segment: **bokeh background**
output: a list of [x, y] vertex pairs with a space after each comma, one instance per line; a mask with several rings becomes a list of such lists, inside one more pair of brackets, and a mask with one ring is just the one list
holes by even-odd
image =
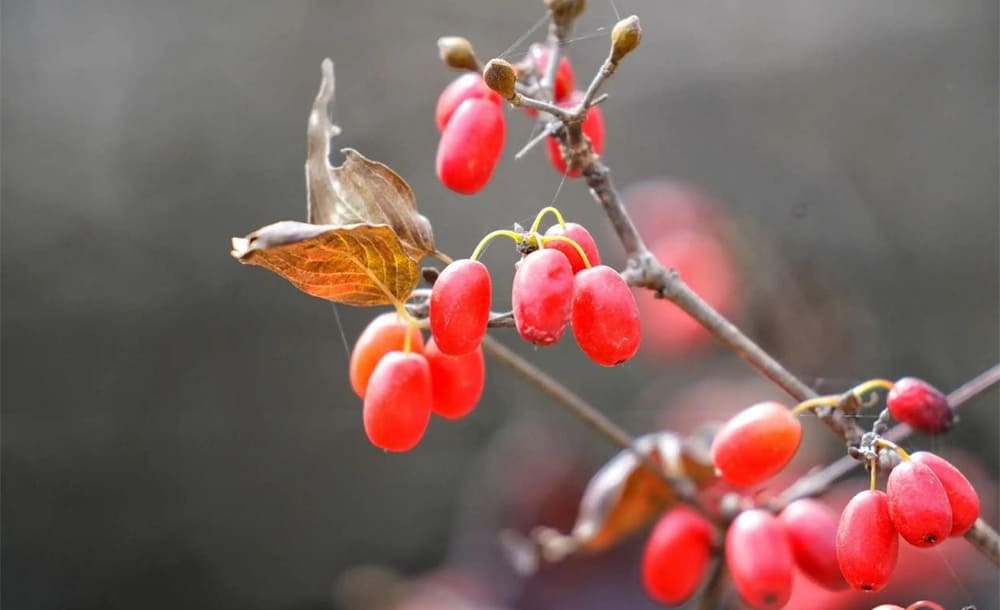
[[[571, 523], [582, 485], [614, 450], [500, 366], [491, 366], [484, 401], [473, 415], [459, 423], [434, 422], [422, 446], [407, 455], [386, 455], [368, 445], [346, 376], [348, 348], [373, 313], [310, 299], [266, 271], [242, 267], [229, 257], [229, 239], [277, 219], [304, 219], [304, 127], [324, 56], [336, 61], [338, 141], [390, 165], [410, 182], [444, 252], [468, 254], [485, 231], [527, 221], [553, 198], [566, 214], [593, 227], [608, 261], [621, 263], [621, 253], [579, 181], [561, 182], [538, 149], [519, 162], [511, 156], [531, 136], [532, 124], [508, 109], [507, 155], [487, 189], [473, 198], [450, 194], [434, 178], [436, 96], [453, 77], [437, 60], [435, 38], [456, 33], [472, 39], [481, 56], [522, 57], [528, 44], [519, 40], [544, 16], [540, 1], [404, 2], [78, 0], [74, 2], [4, 0], [2, 10], [2, 604], [10, 610], [72, 608], [396, 608], [646, 608], [636, 571], [642, 537], [602, 557], [573, 559], [526, 581], [515, 577], [495, 548], [499, 528]], [[661, 176], [695, 185], [716, 201], [741, 283], [733, 316], [804, 379], [829, 392], [875, 376], [920, 375], [947, 391], [998, 361], [998, 7], [996, 1], [864, 0], [739, 2], [592, 0], [568, 50], [581, 81], [600, 64], [617, 11], [641, 15], [645, 38], [608, 87], [606, 159], [621, 187]], [[503, 330], [497, 334], [635, 433], [666, 427], [683, 430], [777, 393], [731, 354], [711, 346], [669, 357], [649, 352], [617, 370], [601, 370], [585, 361], [572, 341], [536, 352]], [[997, 608], [997, 572], [961, 549], [931, 553], [896, 603], [934, 596], [946, 604]], [[984, 486], [986, 517], [996, 526], [997, 401], [996, 389], [969, 404], [956, 431], [940, 439], [913, 438], [909, 447], [963, 451]], [[488, 252], [502, 310], [514, 258], [506, 246]], [[805, 440], [821, 461], [836, 456], [836, 444], [816, 425]]]

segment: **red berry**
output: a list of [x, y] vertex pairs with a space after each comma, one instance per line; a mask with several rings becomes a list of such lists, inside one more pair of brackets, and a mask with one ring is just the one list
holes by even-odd
[[577, 272], [574, 281], [571, 320], [572, 331], [579, 345], [591, 360], [603, 366], [616, 366], [631, 358], [639, 348], [641, 337], [638, 309], [630, 288], [615, 270], [607, 266], [600, 265]]
[[425, 432], [430, 419], [432, 396], [430, 370], [427, 360], [422, 354], [394, 351], [384, 355], [372, 373], [367, 394], [364, 399], [363, 418], [366, 434], [373, 444], [387, 451], [408, 451], [417, 445]]
[[840, 590], [846, 588], [847, 584], [840, 570], [836, 555], [837, 517], [823, 502], [808, 498], [793, 501], [783, 509], [779, 517], [786, 530], [796, 564], [806, 575], [817, 583], [831, 590]]
[[904, 461], [893, 468], [888, 477], [886, 488], [891, 519], [900, 536], [909, 543], [919, 547], [928, 547], [941, 543], [949, 536], [952, 529], [952, 514], [947, 494], [939, 479], [929, 467], [918, 462]]
[[909, 425], [917, 431], [927, 434], [937, 434], [948, 430], [952, 425], [954, 418], [953, 412], [944, 394], [920, 379], [909, 377], [897, 380], [888, 394], [886, 403], [892, 417], [898, 421]]
[[473, 351], [460, 356], [453, 356], [443, 353], [432, 338], [425, 347], [424, 353], [430, 368], [432, 401], [431, 405], [434, 413], [448, 419], [457, 419], [466, 416], [475, 408], [483, 392], [485, 380], [485, 366], [482, 348], [477, 346]]
[[[561, 102], [571, 95], [574, 89], [575, 83], [574, 73], [569, 58], [562, 54], [559, 59], [553, 91], [556, 102]], [[534, 43], [529, 48], [529, 55], [531, 59], [536, 73], [540, 81], [544, 77], [550, 54], [550, 49], [546, 46], [539, 43]]]
[[[605, 129], [602, 109], [598, 106], [592, 106], [587, 112], [582, 125], [582, 132], [590, 141], [593, 152], [598, 155], [603, 154], [605, 138]], [[547, 151], [550, 162], [558, 173], [571, 177], [578, 177], [582, 174], [578, 168], [569, 172], [566, 163], [562, 156], [558, 139], [551, 135], [547, 140]], [[569, 108], [579, 103], [584, 95], [582, 91], [574, 91], [567, 100], [558, 105]]]
[[501, 156], [505, 138], [505, 126], [502, 108], [490, 101], [476, 98], [463, 101], [454, 112], [443, 132], [437, 149], [436, 170], [440, 182], [449, 189], [462, 194], [475, 194], [487, 184]]
[[762, 482], [782, 469], [794, 455], [800, 443], [802, 434], [801, 423], [786, 407], [776, 402], [769, 401], [754, 405], [743, 410], [728, 421], [715, 436], [711, 449], [712, 461], [723, 479], [733, 486], [742, 487]]
[[787, 535], [778, 519], [770, 513], [760, 508], [741, 512], [730, 525], [726, 535], [725, 548], [726, 563], [741, 599], [754, 608], [764, 610], [782, 608], [790, 598], [793, 581], [794, 562]]
[[979, 516], [980, 510], [980, 503], [978, 495], [970, 482], [956, 467], [946, 460], [932, 453], [926, 452], [911, 453], [911, 460], [929, 467], [937, 477], [943, 486], [948, 498], [952, 513], [952, 528], [949, 536], [961, 536], [969, 530]]
[[538, 345], [552, 345], [561, 338], [565, 326], [571, 315], [574, 278], [569, 260], [559, 251], [548, 247], [530, 253], [521, 260], [514, 276], [512, 292], [512, 303], [513, 315], [518, 332], [526, 341]]
[[489, 88], [485, 83], [481, 75], [474, 73], [465, 73], [454, 80], [443, 90], [438, 99], [435, 111], [435, 119], [438, 130], [442, 131], [449, 122], [452, 115], [461, 103], [468, 99], [485, 99], [502, 108], [502, 99], [499, 94]]
[[[570, 222], [563, 227], [558, 224], [552, 226], [545, 232], [545, 236], [560, 236], [569, 238], [576, 242], [583, 251], [592, 267], [600, 264], [601, 260], [597, 246], [590, 232], [584, 226]], [[546, 243], [546, 247], [558, 250], [564, 253], [570, 261], [574, 273], [577, 273], [586, 267], [583, 259], [574, 247], [568, 243], [557, 239]]]
[[849, 585], [856, 590], [869, 591], [879, 591], [885, 587], [896, 565], [898, 554], [898, 535], [889, 514], [889, 502], [885, 493], [877, 490], [866, 490], [855, 495], [843, 510], [837, 530], [837, 556], [841, 571]]
[[704, 577], [711, 559], [714, 529], [710, 522], [693, 510], [683, 505], [670, 510], [657, 524], [646, 544], [642, 562], [642, 581], [648, 595], [659, 603], [674, 606], [683, 604], [695, 593]]
[[489, 319], [491, 299], [491, 279], [487, 267], [480, 262], [462, 258], [446, 266], [435, 281], [429, 304], [429, 320], [431, 333], [438, 347], [444, 353], [457, 356], [469, 353], [478, 348], [486, 332]]
[[351, 354], [349, 366], [349, 375], [352, 388], [359, 397], [364, 398], [372, 371], [385, 354], [392, 351], [400, 351], [404, 349], [406, 332], [411, 334], [411, 351], [420, 353], [425, 345], [419, 328], [411, 327], [394, 312], [388, 312], [378, 316], [369, 323], [356, 342]]

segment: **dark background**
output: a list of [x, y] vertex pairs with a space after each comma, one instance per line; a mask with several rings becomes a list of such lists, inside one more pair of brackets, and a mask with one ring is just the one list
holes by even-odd
[[[452, 76], [438, 62], [434, 40], [445, 33], [467, 35], [484, 58], [502, 53], [543, 16], [540, 2], [402, 2], [80, 0], [72, 2], [2, 2], [2, 601], [5, 608], [322, 608], [351, 605], [342, 576], [352, 565], [379, 564], [410, 576], [446, 562], [468, 565], [497, 528], [488, 511], [539, 490], [533, 479], [559, 451], [573, 452], [583, 478], [613, 451], [503, 369], [492, 367], [485, 399], [474, 416], [454, 425], [433, 424], [422, 446], [408, 455], [385, 455], [368, 445], [346, 373], [347, 349], [372, 312], [337, 307], [304, 296], [275, 276], [233, 262], [228, 240], [277, 219], [304, 219], [304, 131], [323, 56], [337, 62], [336, 120], [345, 130], [333, 147], [350, 146], [391, 166], [411, 183], [444, 251], [467, 254], [485, 231], [525, 221], [551, 201], [560, 181], [538, 151], [515, 163], [511, 155], [530, 136], [531, 124], [509, 111], [508, 154], [488, 188], [472, 199], [448, 193], [434, 179], [434, 100]], [[619, 185], [665, 175], [700, 185], [721, 200], [739, 242], [747, 303], [740, 322], [805, 380], [835, 391], [863, 378], [915, 374], [949, 390], [998, 360], [998, 10], [996, 1], [616, 1], [618, 11], [641, 15], [645, 38], [609, 86], [607, 160]], [[661, 406], [696, 380], [746, 378], [748, 369], [724, 351], [668, 362], [642, 359], [614, 371], [587, 364], [571, 342], [537, 354], [500, 335], [635, 432], [650, 429]], [[933, 446], [966, 448], [997, 478], [996, 390], [963, 410], [960, 428]], [[612, 3], [592, 0], [569, 51], [581, 81], [600, 63], [615, 13]], [[556, 204], [595, 228], [608, 260], [621, 260], [582, 184], [572, 181], [560, 193]], [[956, 574], [965, 600], [996, 609], [996, 573], [983, 580]], [[587, 607], [565, 586], [541, 603], [502, 594], [500, 602], [519, 607]], [[498, 287], [509, 281], [511, 258], [496, 246], [487, 254]], [[619, 596], [603, 607], [642, 605], [626, 569]], [[498, 469], [508, 486], [484, 484]], [[566, 495], [575, 499], [579, 485], [566, 478]], [[516, 60], [527, 46], [519, 43], [505, 55]], [[559, 487], [557, 468], [546, 486]]]

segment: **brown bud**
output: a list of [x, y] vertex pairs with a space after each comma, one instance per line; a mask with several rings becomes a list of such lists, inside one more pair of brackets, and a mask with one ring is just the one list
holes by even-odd
[[454, 69], [463, 70], [468, 70], [478, 72], [480, 69], [480, 63], [474, 52], [472, 45], [466, 38], [454, 36], [446, 36], [438, 39], [439, 54], [442, 61], [448, 66]]
[[557, 21], [563, 21], [569, 19], [574, 19], [582, 13], [586, 5], [586, 0], [544, 0], [544, 4], [551, 14], [553, 19]]
[[617, 63], [626, 55], [633, 51], [639, 45], [641, 38], [641, 28], [639, 19], [635, 14], [619, 21], [614, 27], [611, 34], [612, 44], [611, 58], [612, 62]]
[[483, 78], [488, 87], [498, 93], [506, 100], [512, 100], [515, 96], [516, 74], [511, 64], [505, 60], [499, 59], [492, 59], [487, 63], [483, 73]]

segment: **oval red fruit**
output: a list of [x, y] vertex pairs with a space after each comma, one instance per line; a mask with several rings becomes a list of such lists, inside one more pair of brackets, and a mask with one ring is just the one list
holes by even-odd
[[432, 396], [430, 370], [427, 360], [422, 354], [393, 351], [385, 355], [372, 372], [367, 393], [364, 400], [363, 417], [364, 427], [369, 440], [376, 446], [387, 451], [401, 452], [410, 450], [418, 444], [429, 424]]
[[408, 330], [411, 336], [411, 351], [420, 353], [423, 349], [424, 342], [419, 329], [408, 325], [393, 311], [378, 316], [369, 323], [357, 340], [351, 353], [349, 368], [350, 382], [354, 391], [359, 397], [364, 398], [371, 374], [384, 355], [392, 351], [402, 351], [405, 346], [405, 337]]
[[575, 275], [571, 316], [571, 328], [579, 346], [590, 359], [603, 366], [615, 366], [629, 360], [638, 350], [641, 338], [638, 308], [630, 288], [617, 272], [608, 266], [599, 265], [581, 271]]
[[[582, 125], [582, 132], [589, 139], [593, 152], [598, 155], [603, 154], [605, 139], [605, 128], [602, 109], [598, 106], [593, 106], [588, 109]], [[546, 148], [550, 162], [556, 171], [569, 177], [578, 177], [582, 174], [579, 169], [569, 170], [561, 152], [557, 137], [551, 136], [546, 138], [547, 142]], [[558, 105], [569, 108], [579, 103], [584, 95], [582, 91], [577, 90], [572, 93], [568, 99]]]
[[726, 563], [736, 588], [744, 602], [756, 609], [781, 609], [789, 600], [793, 583], [794, 561], [786, 532], [778, 519], [771, 513], [760, 508], [741, 512], [730, 525], [726, 535], [725, 550]]
[[848, 586], [841, 572], [837, 561], [836, 542], [838, 518], [828, 507], [818, 500], [807, 498], [789, 503], [780, 514], [779, 518], [785, 528], [796, 563], [802, 572], [817, 583], [830, 590], [842, 590]]
[[927, 434], [936, 434], [949, 430], [954, 420], [954, 414], [944, 395], [940, 391], [918, 378], [906, 377], [896, 381], [887, 396], [886, 403], [892, 417], [898, 421], [909, 425], [917, 431]]
[[499, 94], [489, 88], [485, 83], [481, 75], [474, 73], [465, 73], [454, 80], [443, 90], [438, 99], [435, 111], [435, 121], [439, 132], [444, 130], [454, 112], [462, 102], [468, 99], [484, 99], [502, 107], [502, 99]]
[[[545, 231], [545, 236], [559, 236], [571, 239], [578, 244], [586, 256], [591, 267], [600, 265], [601, 261], [597, 245], [589, 231], [580, 224], [569, 222], [563, 227], [557, 223]], [[570, 261], [574, 274], [586, 268], [585, 262], [573, 245], [558, 239], [545, 243], [546, 248], [556, 249], [564, 253]]]
[[512, 311], [518, 333], [527, 341], [537, 345], [550, 345], [556, 343], [561, 337], [572, 310], [574, 277], [571, 266], [565, 255], [554, 249], [544, 248], [530, 253], [521, 260], [514, 276], [512, 291]]
[[467, 99], [461, 103], [452, 115], [442, 134], [437, 150], [436, 163], [436, 173], [441, 183], [448, 188], [461, 194], [473, 194], [481, 190], [488, 182], [501, 156], [505, 138], [505, 125], [502, 110], [498, 105], [483, 99]]
[[[559, 59], [559, 63], [556, 73], [556, 79], [553, 85], [553, 94], [556, 102], [561, 102], [573, 93], [575, 83], [575, 78], [571, 63], [567, 56], [563, 55]], [[548, 64], [550, 53], [549, 48], [539, 43], [534, 43], [529, 48], [529, 54], [536, 73], [540, 80], [544, 77]]]
[[486, 332], [490, 314], [491, 294], [491, 279], [487, 267], [478, 261], [459, 259], [446, 266], [435, 281], [429, 304], [429, 321], [431, 333], [439, 349], [444, 353], [455, 356], [467, 354], [478, 348]]
[[902, 462], [893, 468], [888, 477], [886, 487], [889, 504], [890, 516], [895, 527], [901, 537], [914, 546], [925, 547], [933, 546], [942, 542], [949, 536], [952, 529], [952, 515], [948, 497], [943, 486], [938, 478], [928, 466], [911, 460]]
[[856, 590], [869, 591], [879, 591], [886, 586], [896, 565], [898, 554], [898, 535], [890, 517], [888, 498], [884, 492], [876, 490], [866, 490], [855, 495], [844, 508], [838, 525], [837, 536], [837, 556], [841, 571], [849, 585]]
[[660, 519], [647, 541], [642, 561], [642, 581], [647, 594], [659, 603], [674, 606], [683, 604], [696, 592], [704, 577], [711, 559], [714, 529], [711, 523], [695, 511], [685, 506], [680, 506], [672, 509]]
[[453, 356], [443, 353], [432, 338], [427, 344], [424, 351], [430, 369], [432, 402], [431, 406], [434, 413], [448, 419], [457, 419], [468, 415], [479, 402], [484, 388], [485, 378], [485, 365], [482, 349], [478, 346], [470, 352], [459, 356]]
[[946, 460], [935, 454], [927, 452], [916, 452], [911, 455], [911, 460], [929, 467], [939, 479], [947, 495], [952, 513], [952, 529], [950, 533], [951, 537], [964, 535], [972, 526], [980, 515], [980, 502], [977, 492], [967, 478], [956, 467]]
[[719, 430], [712, 443], [711, 452], [713, 463], [723, 479], [733, 486], [742, 487], [759, 483], [779, 472], [794, 455], [800, 443], [802, 434], [801, 423], [784, 405], [770, 401], [756, 404], [743, 410], [732, 418]]

